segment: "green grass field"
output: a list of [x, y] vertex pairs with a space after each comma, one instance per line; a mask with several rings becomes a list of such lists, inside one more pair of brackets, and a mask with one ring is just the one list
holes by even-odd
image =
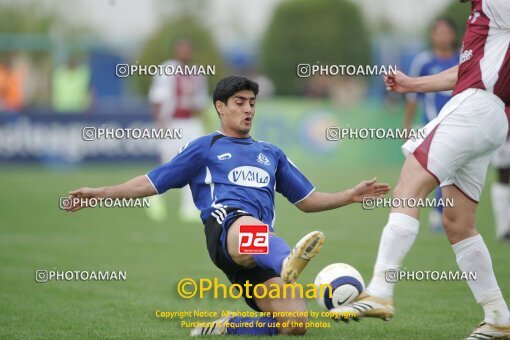
[[[150, 165], [89, 166], [74, 170], [51, 171], [40, 166], [4, 166], [0, 167], [1, 188], [0, 207], [0, 338], [164, 338], [171, 339], [186, 338], [190, 330], [180, 327], [179, 321], [155, 318], [155, 311], [220, 310], [249, 310], [243, 300], [181, 299], [176, 292], [177, 283], [181, 278], [219, 277], [223, 283], [227, 282], [220, 271], [211, 263], [206, 250], [202, 224], [183, 225], [173, 218], [162, 224], [148, 220], [143, 209], [91, 209], [69, 214], [58, 209], [58, 199], [72, 189], [82, 186], [101, 186], [121, 182], [150, 169]], [[310, 329], [305, 337], [323, 339], [459, 339], [465, 337], [482, 318], [482, 310], [476, 303], [465, 282], [413, 282], [400, 282], [396, 289], [396, 316], [389, 324], [378, 320], [364, 320], [347, 324], [331, 322], [331, 329]], [[304, 272], [300, 283], [310, 283], [321, 268], [333, 262], [346, 262], [357, 268], [368, 283], [376, 254], [379, 237], [388, 213], [387, 208], [364, 212], [358, 204], [330, 212], [304, 214], [280, 197], [277, 202], [277, 232], [292, 245], [304, 234], [315, 229], [324, 231], [327, 238], [323, 250]], [[445, 237], [428, 231], [426, 213], [422, 213], [421, 233], [405, 262], [407, 270], [457, 270], [453, 252]], [[319, 190], [330, 191], [342, 189], [374, 175], [394, 186], [399, 172], [397, 167], [377, 168], [346, 166], [338, 170], [310, 165], [301, 167]], [[486, 187], [478, 215], [478, 225], [490, 250], [498, 280], [508, 303], [510, 295], [509, 245], [497, 242], [494, 235], [489, 192]], [[127, 281], [98, 282], [86, 281], [35, 283], [34, 274], [36, 269], [59, 270], [127, 270]], [[171, 215], [175, 216], [178, 195], [174, 192], [166, 195]], [[315, 301], [309, 301], [309, 309], [320, 310]]]

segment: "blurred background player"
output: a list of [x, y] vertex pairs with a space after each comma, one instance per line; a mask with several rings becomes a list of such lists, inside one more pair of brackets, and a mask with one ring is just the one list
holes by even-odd
[[[186, 143], [203, 135], [204, 131], [201, 114], [207, 103], [207, 83], [205, 77], [194, 75], [173, 75], [157, 74], [153, 79], [149, 92], [149, 100], [157, 127], [164, 129], [182, 129], [183, 140], [161, 140], [160, 147], [160, 164], [168, 163]], [[185, 222], [200, 222], [199, 213], [195, 207], [189, 185], [181, 191], [180, 207], [178, 212], [180, 219]], [[181, 39], [173, 46], [174, 59], [165, 61], [162, 65], [188, 65], [192, 62], [193, 54], [193, 45], [188, 39]], [[149, 217], [158, 221], [164, 220], [167, 216], [165, 203], [159, 196], [151, 199], [151, 207], [147, 209]]]
[[91, 72], [89, 66], [81, 59], [79, 55], [75, 54], [68, 57], [67, 62], [56, 67], [52, 75], [52, 107], [55, 112], [64, 113], [73, 113], [84, 112], [90, 107], [92, 100], [92, 94], [90, 90], [90, 86]]
[[[432, 25], [430, 31], [431, 50], [424, 51], [416, 56], [413, 61], [410, 70], [409, 75], [413, 77], [426, 76], [439, 73], [452, 67], [458, 64], [459, 56], [457, 42], [457, 28], [454, 22], [450, 18], [443, 17], [435, 20]], [[451, 97], [452, 91], [446, 91], [427, 93], [410, 93], [406, 95], [406, 104], [403, 128], [407, 130], [411, 129], [418, 106], [418, 99], [421, 105], [422, 113], [421, 124], [425, 125], [435, 118]], [[434, 231], [439, 232], [443, 232], [442, 214], [443, 208], [440, 205], [429, 212], [429, 227]], [[442, 197], [441, 188], [438, 187], [434, 195], [438, 199]]]
[[[497, 178], [491, 187], [491, 195], [493, 212], [496, 232], [496, 237], [500, 240], [510, 242], [510, 160], [510, 134], [505, 143], [496, 153], [492, 161], [492, 165], [496, 168]], [[507, 116], [510, 115], [510, 110], [507, 106]]]

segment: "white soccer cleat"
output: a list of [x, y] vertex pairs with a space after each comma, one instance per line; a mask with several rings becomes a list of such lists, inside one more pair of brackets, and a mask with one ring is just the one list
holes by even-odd
[[394, 315], [393, 299], [384, 299], [369, 295], [363, 291], [353, 302], [347, 305], [332, 309], [330, 312], [335, 314], [334, 319], [337, 320], [347, 321], [350, 319], [356, 320], [363, 317], [371, 317], [380, 318], [388, 322]]
[[191, 331], [190, 336], [201, 336], [210, 335], [215, 336], [226, 335], [227, 328], [227, 324], [232, 316], [231, 314], [230, 314], [223, 317], [212, 322], [204, 322], [204, 326], [197, 326]]
[[483, 322], [478, 325], [478, 326], [466, 340], [488, 340], [492, 339], [505, 340], [510, 340], [510, 326], [500, 326]]
[[283, 262], [282, 266], [281, 275], [282, 278], [285, 283], [294, 283], [302, 271], [314, 256], [318, 254], [323, 245], [325, 237], [323, 233], [319, 231], [313, 231], [302, 238], [295, 246], [291, 252]]

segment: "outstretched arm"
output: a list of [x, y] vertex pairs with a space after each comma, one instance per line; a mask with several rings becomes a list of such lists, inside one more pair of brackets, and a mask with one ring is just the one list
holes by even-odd
[[309, 195], [306, 199], [296, 204], [299, 209], [305, 212], [317, 212], [334, 209], [353, 203], [361, 203], [365, 197], [378, 197], [384, 195], [390, 191], [390, 186], [385, 183], [376, 183], [376, 178], [367, 181], [363, 181], [353, 188], [334, 193], [314, 192]]
[[96, 188], [91, 188], [85, 187], [69, 192], [70, 204], [65, 210], [73, 212], [85, 207], [80, 204], [74, 198], [88, 199], [109, 198], [115, 199], [120, 198], [136, 198], [150, 196], [157, 194], [156, 190], [149, 180], [144, 174], [119, 185]]
[[454, 88], [457, 81], [458, 73], [458, 65], [434, 75], [418, 77], [410, 77], [399, 71], [393, 74], [383, 76], [387, 91], [393, 91], [399, 93], [407, 93], [414, 92], [418, 93], [431, 92], [435, 92], [451, 90]]

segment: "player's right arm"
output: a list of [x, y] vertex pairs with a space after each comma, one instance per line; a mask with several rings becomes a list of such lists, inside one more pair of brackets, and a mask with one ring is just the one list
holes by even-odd
[[208, 151], [208, 145], [210, 145], [210, 136], [206, 136], [197, 139], [185, 145], [175, 157], [170, 161], [155, 168], [145, 175], [139, 176], [119, 185], [102, 187], [103, 188], [83, 188], [70, 192], [71, 206], [65, 209], [68, 211], [76, 211], [86, 206], [80, 206], [84, 200], [73, 200], [73, 198], [80, 198], [84, 199], [91, 198], [134, 198], [150, 196], [157, 194], [162, 194], [168, 190], [174, 188], [181, 188], [188, 184], [197, 174], [201, 169]]
[[[80, 204], [85, 199], [99, 199], [110, 198], [114, 199], [147, 197], [157, 194], [156, 190], [149, 180], [146, 175], [141, 175], [121, 184], [112, 186], [108, 186], [97, 188], [93, 188], [85, 187], [69, 192], [70, 204], [65, 210], [73, 212], [85, 207]], [[75, 198], [79, 198], [82, 200], [75, 200]]]
[[399, 71], [394, 74], [385, 75], [384, 80], [387, 90], [399, 93], [410, 93], [414, 92], [418, 93], [435, 92], [453, 90], [457, 81], [458, 71], [458, 65], [434, 75], [418, 77], [411, 77]]

